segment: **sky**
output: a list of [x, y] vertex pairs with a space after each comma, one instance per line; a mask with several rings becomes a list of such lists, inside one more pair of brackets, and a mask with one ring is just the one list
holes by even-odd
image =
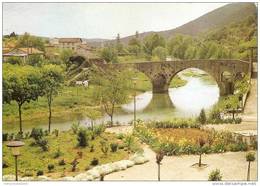
[[228, 3], [3, 3], [3, 34], [9, 34], [14, 31], [15, 33], [20, 34], [27, 32], [33, 35], [52, 37], [70, 37], [93, 38], [114, 39], [119, 32], [121, 38], [122, 37], [133, 35], [137, 31], [140, 33], [150, 31], [159, 31], [173, 29], [197, 18], [211, 11], [227, 4]]

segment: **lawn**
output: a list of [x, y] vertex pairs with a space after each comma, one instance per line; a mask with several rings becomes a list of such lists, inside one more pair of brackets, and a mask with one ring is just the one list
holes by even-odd
[[[91, 168], [90, 163], [94, 158], [98, 159], [100, 164], [118, 161], [124, 159], [128, 159], [130, 151], [125, 148], [120, 148], [115, 152], [111, 152], [110, 146], [106, 156], [101, 150], [101, 146], [100, 142], [105, 141], [109, 147], [111, 143], [124, 144], [122, 139], [120, 139], [114, 134], [103, 132], [100, 136], [96, 136], [94, 140], [89, 140], [89, 145], [83, 148], [77, 146], [77, 135], [70, 130], [68, 131], [60, 132], [57, 138], [54, 134], [43, 137], [48, 140], [49, 150], [44, 152], [38, 145], [32, 145], [34, 141], [34, 138], [24, 139], [25, 146], [21, 148], [21, 155], [18, 162], [19, 172], [19, 176], [36, 176], [37, 171], [42, 170], [44, 174], [53, 178], [57, 178], [63, 176], [72, 176], [87, 169]], [[8, 166], [7, 168], [3, 168], [3, 174], [14, 174], [14, 159], [11, 154], [11, 150], [7, 146], [5, 141], [3, 144], [3, 160]], [[75, 172], [72, 172], [72, 167], [71, 163], [75, 158], [79, 158], [78, 160], [79, 164], [78, 164]], [[49, 172], [47, 167], [50, 163], [54, 165], [53, 171]], [[59, 165], [59, 161], [64, 159], [66, 164], [64, 165]], [[61, 155], [55, 158], [55, 154], [56, 154], [59, 148]], [[92, 152], [90, 151], [92, 144], [94, 151]], [[79, 152], [82, 152], [82, 157], [79, 156]]]

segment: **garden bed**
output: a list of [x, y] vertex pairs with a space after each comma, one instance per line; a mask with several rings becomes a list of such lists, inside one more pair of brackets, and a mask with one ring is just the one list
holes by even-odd
[[[36, 140], [29, 136], [23, 136], [23, 141], [25, 142], [25, 146], [21, 148], [21, 156], [18, 157], [19, 176], [24, 177], [42, 175], [42, 174], [51, 178], [58, 178], [66, 176], [74, 176], [90, 169], [97, 165], [114, 162], [129, 158], [129, 156], [135, 152], [140, 150], [140, 145], [132, 136], [117, 136], [117, 135], [105, 132], [95, 134], [87, 137], [88, 144], [84, 147], [79, 147], [78, 142], [79, 134], [71, 130], [67, 131], [49, 134], [45, 133], [43, 139], [48, 141], [47, 146], [48, 150], [45, 150], [35, 142]], [[14, 159], [11, 154], [11, 150], [6, 147], [7, 142], [3, 142], [3, 175], [14, 173]], [[77, 161], [74, 171], [72, 171], [73, 165], [73, 161]], [[90, 129], [86, 132], [89, 133]]]

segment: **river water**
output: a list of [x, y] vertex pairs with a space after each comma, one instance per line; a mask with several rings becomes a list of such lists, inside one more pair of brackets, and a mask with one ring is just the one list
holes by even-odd
[[[152, 91], [148, 91], [138, 95], [136, 98], [136, 107], [137, 119], [148, 120], [167, 120], [176, 117], [197, 117], [203, 107], [206, 110], [210, 109], [219, 99], [219, 89], [217, 85], [214, 81], [208, 79], [207, 76], [192, 77], [184, 75], [185, 71], [178, 75], [183, 79], [187, 80], [187, 84], [184, 86], [176, 88], [170, 88], [168, 94], [152, 94]], [[134, 104], [133, 100], [128, 103], [121, 106], [121, 108], [117, 109], [114, 118], [114, 122], [119, 122], [125, 124], [129, 123], [133, 120]], [[69, 122], [55, 123], [52, 124], [52, 129], [66, 130], [70, 128], [73, 121], [67, 121]], [[110, 120], [109, 116], [105, 116], [95, 122], [100, 123], [105, 122]], [[89, 126], [90, 122], [87, 118], [80, 121], [81, 125], [85, 126]], [[24, 125], [24, 131], [30, 131], [33, 126], [28, 126]], [[47, 124], [37, 124], [37, 126], [42, 128], [47, 129]], [[5, 132], [18, 131], [13, 129], [7, 129]], [[198, 74], [202, 74], [204, 73], [198, 70], [193, 70]]]

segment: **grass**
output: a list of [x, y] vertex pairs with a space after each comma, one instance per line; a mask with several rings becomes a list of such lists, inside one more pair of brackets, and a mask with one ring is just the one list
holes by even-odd
[[[99, 164], [118, 161], [124, 159], [128, 159], [129, 153], [123, 149], [119, 149], [115, 152], [111, 152], [110, 147], [108, 153], [106, 157], [101, 150], [100, 141], [105, 139], [109, 144], [115, 142], [120, 144], [123, 141], [117, 138], [116, 138], [115, 134], [112, 134], [104, 132], [99, 136], [94, 139], [89, 141], [89, 146], [84, 148], [77, 147], [77, 136], [70, 131], [60, 132], [59, 136], [51, 135], [45, 137], [49, 142], [49, 150], [44, 152], [40, 147], [36, 146], [29, 146], [34, 140], [31, 138], [24, 140], [25, 146], [21, 148], [21, 155], [18, 160], [19, 174], [21, 176], [25, 176], [29, 173], [35, 176], [38, 170], [42, 170], [45, 175], [55, 178], [61, 177], [62, 175], [71, 176], [83, 171], [89, 166], [92, 159], [96, 157], [99, 161]], [[14, 159], [11, 154], [11, 150], [6, 147], [6, 141], [3, 144], [3, 161], [7, 163], [9, 167], [3, 169], [3, 174], [14, 174]], [[78, 159], [79, 163], [75, 172], [71, 172], [72, 165], [70, 164], [77, 156], [79, 151], [83, 153], [82, 158]], [[59, 148], [62, 154], [59, 158], [54, 158], [54, 154], [58, 149]], [[49, 173], [47, 168], [48, 164], [54, 164], [54, 170]], [[64, 158], [66, 165], [58, 165], [58, 162]], [[90, 146], [94, 144], [94, 152], [90, 152]]]

